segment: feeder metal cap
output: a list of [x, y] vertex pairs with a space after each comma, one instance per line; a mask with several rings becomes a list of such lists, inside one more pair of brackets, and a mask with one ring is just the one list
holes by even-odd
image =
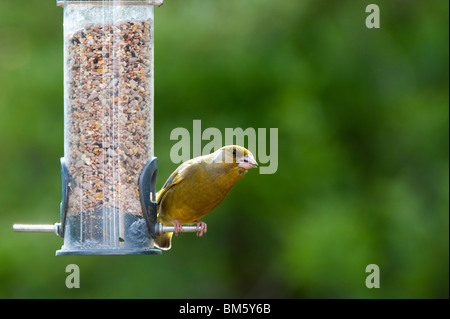
[[76, 4], [97, 4], [95, 3], [102, 4], [108, 4], [108, 3], [112, 5], [119, 4], [123, 4], [123, 5], [127, 4], [132, 5], [145, 5], [162, 6], [164, 2], [164, 0], [56, 0], [57, 6], [64, 6], [65, 3], [68, 2]]

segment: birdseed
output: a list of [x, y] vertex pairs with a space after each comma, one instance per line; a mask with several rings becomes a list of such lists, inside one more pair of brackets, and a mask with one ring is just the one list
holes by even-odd
[[153, 106], [152, 51], [152, 20], [128, 20], [109, 24], [90, 24], [72, 34], [66, 39], [65, 106], [65, 156], [70, 176], [69, 214], [87, 213], [111, 208], [128, 213], [142, 215], [139, 194], [138, 182], [141, 171], [153, 154], [152, 110]]

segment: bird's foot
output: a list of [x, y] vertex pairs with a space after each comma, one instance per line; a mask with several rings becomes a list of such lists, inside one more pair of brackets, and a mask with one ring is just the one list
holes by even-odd
[[174, 230], [175, 236], [177, 236], [183, 231], [181, 223], [176, 219], [174, 221], [173, 219]]
[[197, 232], [196, 233], [198, 237], [202, 237], [200, 236], [204, 235], [202, 234], [207, 232], [207, 224], [203, 222], [199, 221], [198, 223], [197, 221], [197, 229], [196, 227]]

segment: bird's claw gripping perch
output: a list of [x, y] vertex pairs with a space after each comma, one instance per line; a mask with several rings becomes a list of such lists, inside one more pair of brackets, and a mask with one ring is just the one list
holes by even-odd
[[173, 221], [174, 229], [175, 236], [178, 236], [179, 234], [179, 233], [183, 232], [183, 228], [180, 222], [176, 219]]
[[203, 222], [199, 221], [201, 222], [197, 222], [197, 226], [196, 230], [197, 228], [196, 234], [199, 238], [200, 237], [205, 233], [207, 232], [207, 224]]
[[[199, 221], [201, 222], [197, 222], [196, 225], [195, 231], [197, 236], [200, 237], [205, 233], [207, 232], [207, 224], [203, 222]], [[173, 231], [175, 235], [176, 236], [177, 236], [182, 232], [185, 230], [180, 222], [176, 219], [173, 222], [174, 227]]]

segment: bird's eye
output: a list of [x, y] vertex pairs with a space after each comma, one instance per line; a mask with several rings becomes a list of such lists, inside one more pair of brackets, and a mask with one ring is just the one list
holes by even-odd
[[236, 148], [235, 150], [234, 148], [232, 152], [234, 157], [236, 156], [237, 152]]

